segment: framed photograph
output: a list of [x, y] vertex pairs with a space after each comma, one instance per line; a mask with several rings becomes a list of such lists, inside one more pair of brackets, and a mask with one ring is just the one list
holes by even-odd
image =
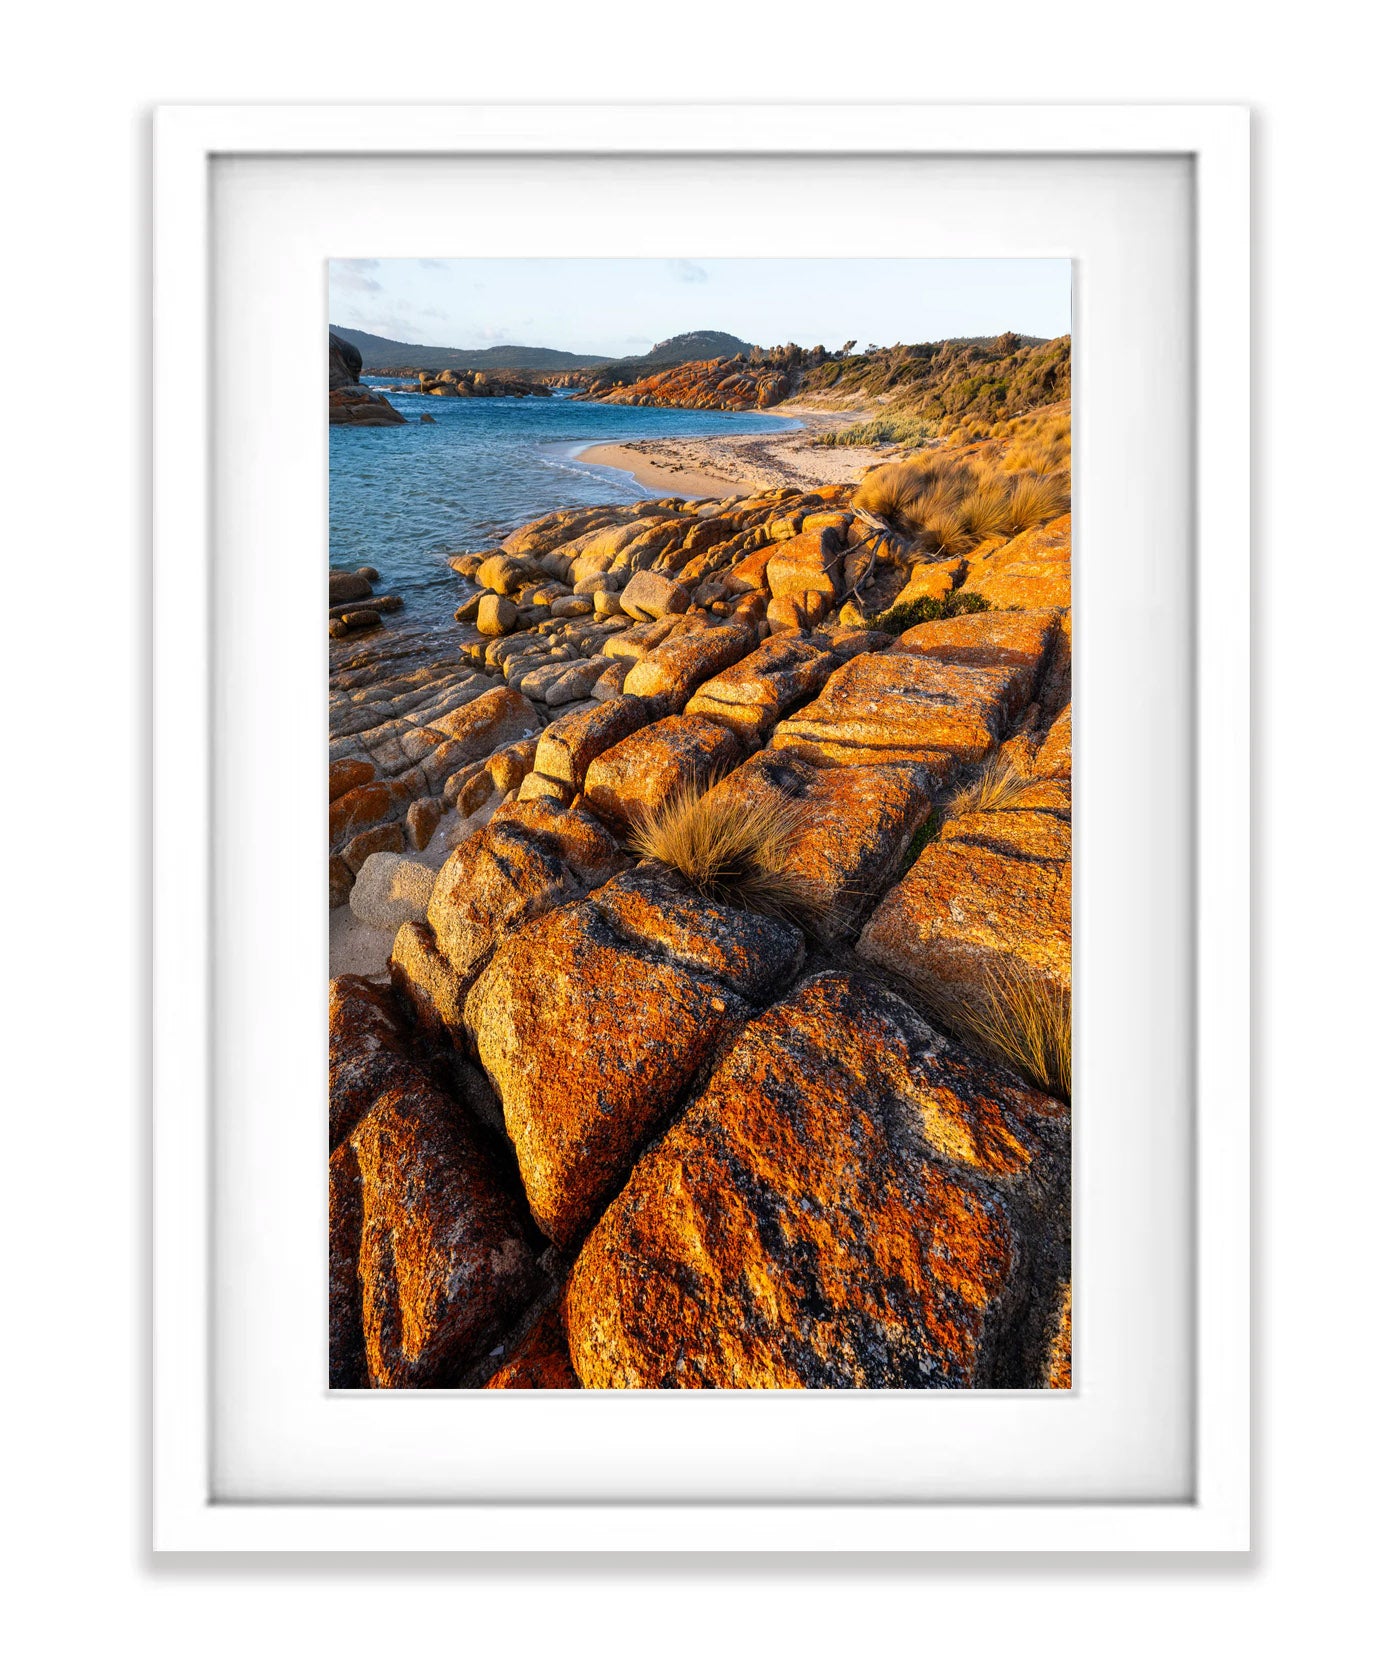
[[[1248, 116], [1236, 107], [164, 108], [156, 129], [156, 681], [155, 1546], [172, 1550], [1240, 1550], [1249, 1546], [1248, 867]], [[311, 600], [328, 578], [328, 641]]]

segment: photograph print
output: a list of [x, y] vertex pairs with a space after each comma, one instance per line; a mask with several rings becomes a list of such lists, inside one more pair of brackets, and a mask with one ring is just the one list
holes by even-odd
[[1071, 266], [1062, 259], [391, 259], [352, 255], [329, 262], [329, 1385], [333, 1389], [1069, 1389], [1071, 1383]]

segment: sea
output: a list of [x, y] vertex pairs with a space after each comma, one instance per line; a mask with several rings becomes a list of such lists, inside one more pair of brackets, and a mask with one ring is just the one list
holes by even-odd
[[[442, 623], [462, 595], [462, 579], [447, 566], [447, 555], [485, 548], [525, 521], [561, 507], [633, 502], [649, 494], [629, 472], [577, 461], [575, 454], [591, 444], [797, 430], [800, 421], [758, 413], [630, 407], [577, 400], [563, 394], [523, 398], [445, 398], [393, 392], [394, 380], [370, 378], [365, 383], [385, 392], [409, 423], [395, 428], [330, 427], [330, 565], [340, 569], [372, 564], [380, 572], [379, 590], [402, 596], [405, 606], [395, 625]], [[426, 411], [437, 424], [423, 425], [418, 417]]]

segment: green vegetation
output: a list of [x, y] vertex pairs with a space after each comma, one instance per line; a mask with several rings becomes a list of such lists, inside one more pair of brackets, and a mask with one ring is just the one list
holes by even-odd
[[981, 435], [989, 435], [989, 428], [1035, 409], [1067, 400], [1070, 394], [1070, 338], [1066, 336], [1046, 342], [1007, 333], [995, 339], [954, 340], [869, 350], [864, 354], [830, 357], [803, 372], [803, 399], [829, 397], [850, 402], [886, 399], [902, 418], [926, 422], [932, 432], [945, 436], [959, 426], [978, 426]]
[[906, 851], [900, 870], [901, 875], [906, 874], [927, 846], [938, 838], [944, 819], [944, 810], [940, 807], [935, 810], [916, 830]]
[[974, 591], [955, 591], [940, 599], [926, 597], [897, 604], [868, 620], [865, 627], [898, 634], [920, 623], [943, 620], [971, 613], [979, 613], [989, 610], [989, 601]]
[[897, 445], [911, 447], [920, 447], [933, 441], [937, 433], [925, 422], [894, 417], [888, 417], [863, 423], [817, 435], [812, 441], [819, 446], [862, 446], [873, 447]]

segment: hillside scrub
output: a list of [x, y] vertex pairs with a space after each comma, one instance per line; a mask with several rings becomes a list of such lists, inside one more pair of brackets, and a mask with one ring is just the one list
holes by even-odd
[[1038, 408], [1068, 400], [1070, 393], [1070, 337], [1038, 343], [1008, 332], [993, 340], [955, 340], [871, 350], [863, 355], [830, 358], [803, 371], [801, 386], [804, 399], [824, 395], [848, 403], [885, 401], [904, 418], [928, 422], [932, 430], [945, 435], [961, 423], [999, 424]]

